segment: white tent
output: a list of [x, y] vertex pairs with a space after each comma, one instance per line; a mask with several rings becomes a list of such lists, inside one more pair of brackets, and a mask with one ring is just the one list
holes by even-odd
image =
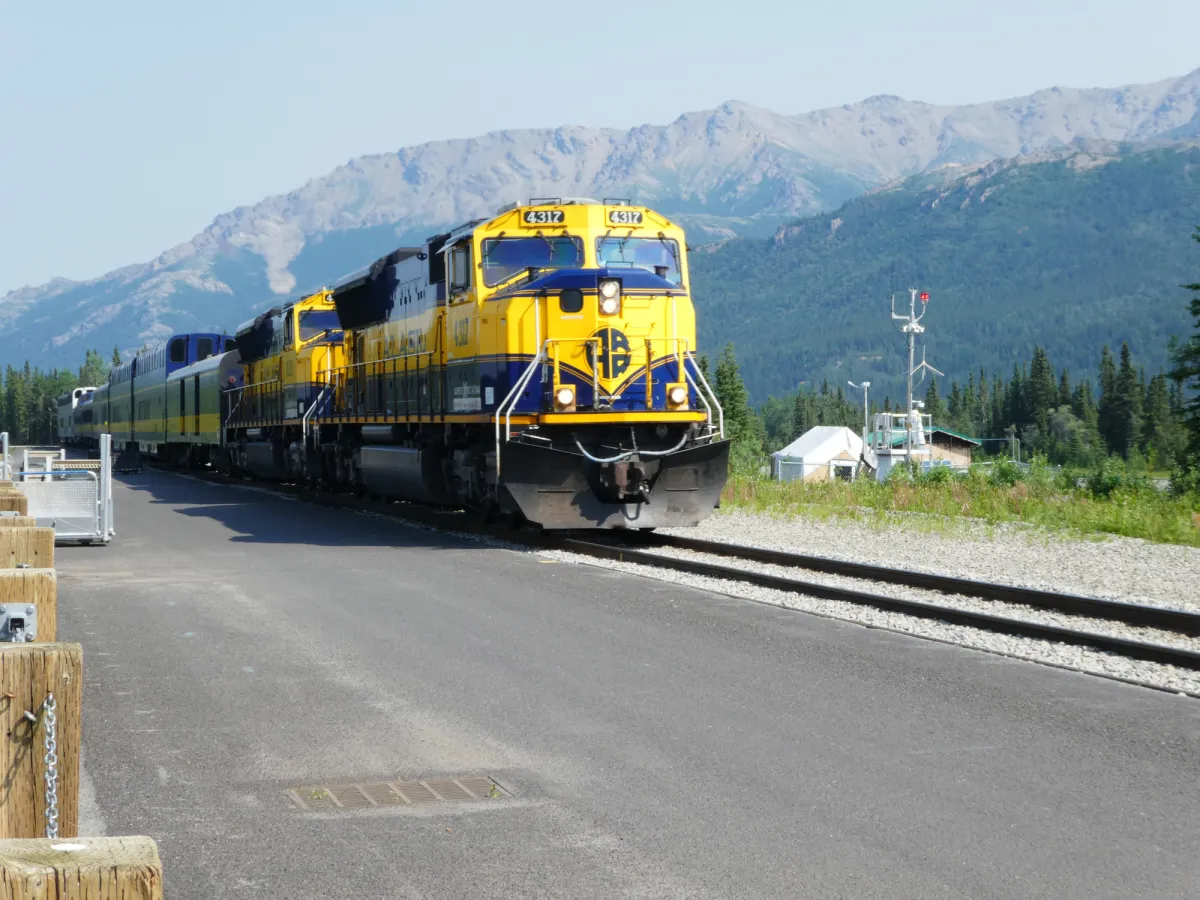
[[863, 444], [861, 437], [849, 428], [841, 426], [817, 426], [806, 432], [785, 448], [773, 454], [772, 473], [777, 480], [786, 481], [800, 480], [809, 481], [820, 481], [838, 478], [851, 479], [857, 475], [861, 463]]

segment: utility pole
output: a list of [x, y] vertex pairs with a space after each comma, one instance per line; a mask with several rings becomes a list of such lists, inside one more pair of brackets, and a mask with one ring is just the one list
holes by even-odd
[[[899, 315], [895, 313], [895, 296], [892, 294], [892, 305], [891, 318], [905, 323], [900, 329], [906, 334], [908, 346], [908, 371], [905, 415], [906, 427], [906, 440], [905, 444], [908, 461], [911, 462], [911, 453], [913, 441], [913, 399], [914, 375], [918, 372], [922, 372], [922, 381], [926, 368], [944, 377], [943, 373], [927, 363], [923, 347], [922, 363], [914, 367], [915, 353], [915, 336], [924, 333], [925, 329], [920, 323], [925, 313], [930, 296], [928, 292], [920, 292], [916, 289], [910, 289], [910, 310], [908, 315]], [[921, 315], [916, 314], [916, 305], [919, 297], [921, 304]]]

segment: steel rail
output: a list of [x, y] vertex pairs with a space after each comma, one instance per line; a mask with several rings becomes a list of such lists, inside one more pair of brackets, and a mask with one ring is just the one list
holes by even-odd
[[669, 547], [720, 556], [882, 582], [1027, 606], [1070, 614], [1110, 620], [1133, 626], [1150, 627], [1195, 637], [1200, 636], [1200, 614], [1180, 610], [980, 581], [964, 578], [856, 562], [680, 536], [640, 533], [626, 540], [636, 545], [665, 548]]

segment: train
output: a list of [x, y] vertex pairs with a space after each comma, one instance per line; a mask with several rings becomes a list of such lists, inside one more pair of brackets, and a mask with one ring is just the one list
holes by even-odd
[[555, 529], [641, 528], [696, 525], [715, 509], [727, 477], [729, 453], [721, 408], [697, 359], [695, 312], [691, 297], [684, 230], [663, 215], [625, 199], [534, 198], [389, 253], [332, 285], [269, 309], [227, 334], [178, 335], [137, 355], [76, 405], [75, 430], [85, 443], [107, 429], [118, 447], [184, 465], [478, 511]]
[[90, 425], [91, 418], [90, 407], [91, 398], [95, 390], [95, 386], [79, 386], [59, 396], [56, 401], [56, 429], [59, 441], [65, 446], [72, 446], [83, 443], [83, 434], [77, 434], [76, 418], [78, 409], [81, 403], [88, 404], [89, 413], [79, 415]]
[[[61, 422], [59, 426], [59, 441], [91, 449], [97, 446], [99, 434], [112, 434], [114, 450], [138, 457], [143, 454], [157, 458], [174, 459], [183, 454], [178, 435], [170, 431], [168, 416], [168, 385], [175, 373], [209, 358], [226, 357], [236, 346], [233, 336], [216, 333], [188, 333], [174, 335], [140, 350], [128, 361], [112, 368], [104, 385], [77, 389], [71, 393], [81, 392], [71, 412], [69, 431]], [[59, 399], [60, 418], [65, 413], [63, 398]], [[177, 438], [173, 447], [168, 438]]]

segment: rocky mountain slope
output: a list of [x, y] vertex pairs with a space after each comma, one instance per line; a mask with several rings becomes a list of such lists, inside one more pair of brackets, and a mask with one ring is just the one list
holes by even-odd
[[44, 365], [76, 364], [88, 346], [134, 347], [177, 330], [235, 327], [251, 311], [334, 280], [397, 245], [420, 238], [442, 226], [490, 213], [505, 203], [533, 196], [633, 196], [685, 222], [696, 244], [731, 235], [768, 235], [782, 222], [834, 208], [872, 188], [951, 163], [979, 162], [1065, 146], [1082, 138], [1119, 141], [1176, 140], [1200, 134], [1200, 70], [1174, 80], [1115, 89], [1048, 89], [1023, 98], [949, 108], [880, 95], [856, 104], [788, 116], [733, 102], [710, 111], [687, 114], [666, 126], [644, 125], [627, 131], [579, 127], [497, 132], [475, 138], [436, 142], [354, 160], [292, 192], [217, 216], [202, 233], [147, 263], [129, 266], [85, 282], [61, 280], [10, 292], [0, 300], [0, 364], [28, 359]]

